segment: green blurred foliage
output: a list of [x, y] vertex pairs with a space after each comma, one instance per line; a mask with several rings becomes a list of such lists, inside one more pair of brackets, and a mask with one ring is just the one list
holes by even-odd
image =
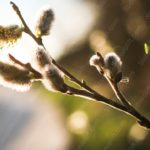
[[150, 50], [150, 48], [149, 44], [145, 43], [144, 44], [144, 49], [146, 54], [148, 54]]

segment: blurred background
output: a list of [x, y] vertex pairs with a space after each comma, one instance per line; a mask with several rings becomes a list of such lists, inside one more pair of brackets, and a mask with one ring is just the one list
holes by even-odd
[[[48, 4], [54, 11], [55, 15], [55, 20], [51, 31], [51, 35], [43, 39], [44, 43], [52, 56], [64, 67], [70, 72], [74, 74], [80, 80], [84, 79], [91, 87], [109, 98], [116, 99], [107, 82], [99, 76], [95, 69], [89, 66], [88, 60], [94, 52], [98, 51], [104, 55], [111, 51], [115, 51], [121, 58], [123, 62], [123, 76], [130, 79], [129, 84], [120, 84], [120, 88], [126, 96], [137, 109], [148, 118], [150, 118], [150, 82], [149, 78], [150, 70], [150, 54], [145, 54], [144, 49], [144, 43], [150, 43], [150, 0], [119, 0], [117, 1], [111, 0], [28, 0], [13, 0], [19, 7], [25, 19], [34, 32], [34, 22], [36, 14], [41, 7]], [[137, 125], [134, 119], [101, 103], [86, 100], [86, 99], [49, 92], [39, 83], [35, 83], [31, 91], [24, 93], [20, 93], [0, 86], [0, 150], [91, 150], [96, 150], [100, 149], [105, 150], [142, 150], [149, 150], [150, 144], [150, 133]], [[24, 62], [32, 62], [33, 50], [37, 46], [31, 38], [24, 34], [21, 40], [17, 44], [12, 47], [6, 47], [0, 51], [0, 59], [6, 59], [8, 52], [11, 53], [16, 57]], [[9, 4], [9, 1], [0, 0], [0, 25], [17, 24], [21, 24], [20, 21]]]

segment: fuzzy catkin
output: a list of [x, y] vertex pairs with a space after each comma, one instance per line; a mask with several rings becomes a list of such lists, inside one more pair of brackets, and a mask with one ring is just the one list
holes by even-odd
[[8, 46], [15, 43], [17, 40], [21, 38], [23, 30], [23, 28], [18, 26], [18, 25], [1, 26], [0, 24], [0, 43], [1, 47], [4, 47], [5, 45], [9, 45]]
[[36, 22], [35, 29], [35, 35], [38, 37], [40, 37], [44, 35], [48, 35], [50, 31], [52, 23], [54, 19], [54, 15], [53, 11], [49, 8], [43, 8], [40, 12]]
[[43, 81], [44, 86], [50, 91], [54, 91], [52, 92], [58, 91], [63, 92], [63, 93], [67, 91], [67, 86], [64, 82], [63, 77], [60, 71], [52, 64], [50, 65], [46, 65], [44, 69], [43, 78], [42, 83]]
[[106, 75], [110, 78], [115, 79], [118, 73], [122, 72], [122, 62], [120, 58], [116, 53], [112, 52], [107, 54], [104, 56], [105, 69]]
[[37, 66], [37, 68], [42, 75], [43, 79], [42, 77], [42, 82], [45, 87], [50, 91], [56, 92], [57, 91], [63, 92], [63, 93], [67, 91], [67, 86], [64, 82], [63, 75], [61, 71], [51, 62], [52, 60], [51, 56], [50, 56], [42, 46], [38, 46], [38, 48], [36, 50], [35, 61]]
[[15, 66], [8, 64], [5, 63], [0, 61], [0, 84], [6, 87], [8, 87], [14, 89], [18, 91], [25, 91], [30, 89], [31, 83], [31, 79], [30, 72], [24, 69], [19, 68]]
[[35, 59], [36, 65], [39, 71], [40, 70], [42, 69], [46, 66], [44, 65], [51, 64], [51, 57], [48, 53], [42, 46], [38, 46], [35, 53]]
[[99, 65], [102, 65], [102, 61], [100, 57], [99, 56], [95, 54], [95, 55], [92, 56], [89, 61], [90, 66], [95, 66], [95, 67]]

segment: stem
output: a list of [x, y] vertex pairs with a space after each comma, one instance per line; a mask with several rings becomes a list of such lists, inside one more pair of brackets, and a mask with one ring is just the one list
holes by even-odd
[[18, 7], [14, 2], [10, 1], [11, 6], [12, 4], [12, 8], [13, 8], [20, 19], [24, 27], [24, 32], [25, 32], [31, 36], [39, 45], [43, 45], [42, 42], [41, 38], [37, 38], [32, 32], [25, 21]]
[[131, 109], [129, 109], [125, 106], [121, 105], [123, 104], [116, 103], [116, 102], [101, 95], [96, 95], [88, 92], [84, 90], [77, 89], [70, 87], [70, 89], [69, 89], [73, 95], [76, 95], [81, 97], [85, 96], [83, 97], [89, 98], [93, 100], [95, 100], [103, 103], [111, 107], [127, 114], [131, 116], [136, 119], [138, 123], [142, 126], [148, 128], [146, 129], [150, 129], [150, 121], [140, 114], [135, 108], [131, 107]]
[[117, 83], [116, 83], [107, 77], [105, 75], [106, 80], [108, 81], [116, 96], [127, 108], [130, 108], [131, 106], [131, 104], [125, 97], [121, 92], [118, 87]]
[[[124, 105], [118, 103], [112, 100], [105, 97], [98, 93], [94, 90], [89, 87], [84, 81], [82, 82], [80, 81], [70, 73], [62, 67], [56, 63], [56, 62], [52, 57], [52, 63], [56, 65], [68, 78], [78, 85], [85, 89], [86, 90], [82, 90], [71, 87], [69, 87], [69, 92], [65, 94], [71, 95], [69, 94], [76, 95], [81, 97], [85, 96], [84, 97], [92, 99], [96, 101], [99, 101], [123, 112], [129, 115], [130, 115], [136, 119], [140, 125], [145, 127], [148, 129], [150, 129], [150, 121], [143, 116], [139, 113], [132, 107], [131, 107], [130, 103], [127, 102], [125, 98], [121, 93], [116, 85], [111, 83], [112, 84], [110, 84], [114, 91], [117, 97], [121, 100]], [[28, 34], [35, 40], [38, 45], [42, 45], [45, 49], [45, 47], [43, 43], [41, 38], [37, 38], [32, 32], [26, 23], [18, 7], [15, 3], [11, 2], [10, 3], [14, 10], [20, 19], [24, 27], [24, 31]]]
[[115, 109], [125, 113], [136, 119], [139, 124], [144, 127], [148, 129], [150, 129], [150, 121], [140, 114], [137, 110], [132, 107], [130, 108], [132, 109], [129, 109], [125, 106], [114, 101], [103, 96], [99, 94], [94, 94], [84, 90], [78, 89], [71, 87], [68, 86], [69, 93], [67, 93], [65, 94], [72, 95], [73, 95], [81, 97], [87, 98], [91, 100], [97, 101], [109, 106]]

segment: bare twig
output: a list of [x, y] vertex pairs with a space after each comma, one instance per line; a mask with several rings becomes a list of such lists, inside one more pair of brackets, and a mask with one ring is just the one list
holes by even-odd
[[25, 32], [31, 36], [39, 45], [42, 45], [42, 41], [41, 38], [37, 38], [32, 32], [26, 23], [23, 17], [22, 16], [20, 11], [18, 7], [14, 2], [10, 1], [10, 3], [15, 11], [19, 17], [24, 27], [24, 32]]
[[[56, 63], [56, 61], [52, 59], [52, 63], [56, 66], [71, 80], [78, 85], [85, 89], [86, 90], [82, 90], [70, 87], [70, 92], [69, 92], [65, 94], [70, 94], [74, 95], [83, 96], [90, 99], [102, 102], [103, 103], [109, 105], [109, 106], [124, 112], [132, 116], [137, 120], [139, 124], [147, 128], [148, 129], [150, 129], [150, 121], [143, 116], [139, 113], [132, 107], [130, 107], [130, 105], [124, 98], [118, 89], [119, 88], [114, 85], [112, 86], [114, 89], [114, 91], [119, 99], [123, 102], [124, 105], [120, 104], [119, 103], [105, 97], [98, 93], [94, 90], [92, 89], [84, 82], [79, 81], [79, 80], [66, 70], [62, 67]], [[44, 44], [43, 43], [41, 38], [38, 38], [35, 36], [27, 25], [21, 14], [21, 13], [18, 7], [15, 3], [11, 2], [10, 2], [14, 10], [20, 19], [24, 27], [24, 31], [28, 34], [35, 40], [37, 44], [41, 45], [45, 48]], [[129, 106], [130, 108], [129, 110]]]
[[9, 57], [11, 60], [12, 61], [15, 63], [28, 70], [34, 74], [34, 78], [37, 79], [41, 79], [42, 77], [42, 76], [39, 72], [32, 68], [31, 64], [29, 63], [25, 64], [16, 59], [15, 57], [10, 54], [9, 53]]
[[105, 77], [106, 79], [109, 83], [115, 94], [119, 101], [120, 100], [126, 107], [130, 108], [128, 107], [131, 107], [131, 104], [125, 97], [121, 92], [118, 87], [117, 83], [112, 81], [113, 80], [108, 79], [110, 78]]
[[93, 94], [83, 90], [77, 89], [70, 87], [70, 90], [73, 95], [75, 95], [83, 97], [83, 96], [89, 99], [90, 98], [92, 100], [96, 100], [101, 102], [113, 108], [121, 111], [135, 118], [140, 125], [146, 127], [148, 129], [150, 129], [150, 121], [143, 116], [134, 109], [133, 107], [129, 109], [127, 107], [115, 102], [116, 101], [112, 101], [112, 100], [105, 97], [102, 97], [98, 95]]

